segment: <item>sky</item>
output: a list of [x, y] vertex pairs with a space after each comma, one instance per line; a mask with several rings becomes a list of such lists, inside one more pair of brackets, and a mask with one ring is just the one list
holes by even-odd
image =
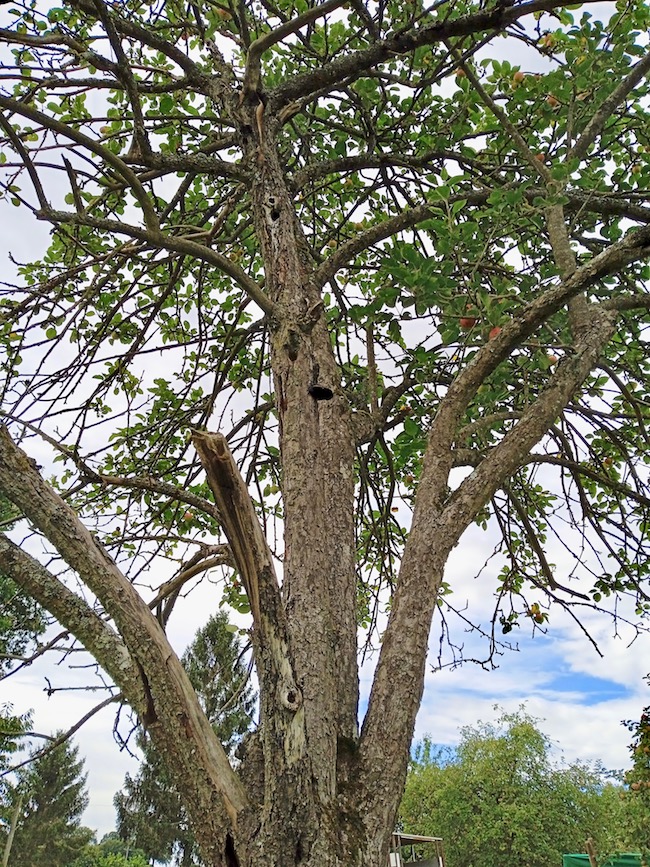
[[[472, 664], [434, 672], [438, 633], [432, 632], [430, 665], [415, 734], [416, 741], [427, 735], [437, 744], [452, 746], [458, 742], [460, 728], [494, 720], [504, 711], [515, 711], [521, 707], [539, 720], [540, 729], [552, 740], [557, 762], [601, 762], [608, 770], [629, 767], [628, 744], [631, 736], [620, 721], [638, 718], [642, 708], [650, 702], [650, 692], [644, 678], [650, 669], [650, 635], [635, 635], [603, 617], [587, 614], [585, 618], [602, 654], [601, 658], [573, 620], [554, 612], [547, 634], [537, 633], [534, 639], [524, 626], [515, 632], [518, 648], [499, 657], [493, 671]], [[16, 713], [34, 709], [34, 730], [47, 733], [70, 726], [105, 696], [80, 690], [47, 692], [48, 683], [84, 686], [88, 681], [87, 669], [69, 669], [69, 661], [39, 663], [0, 684], [0, 703], [13, 702]], [[113, 734], [115, 708], [108, 708], [92, 718], [74, 738], [86, 760], [90, 803], [82, 821], [97, 832], [98, 838], [114, 829], [113, 796], [123, 783], [125, 773], [137, 774], [138, 760], [118, 745]], [[455, 603], [462, 606], [465, 600], [478, 615], [488, 616], [487, 596], [499, 565], [490, 562], [479, 580], [471, 578], [491, 552], [490, 540], [482, 530], [471, 527], [452, 554], [445, 577], [455, 588]], [[204, 580], [183, 605], [182, 617], [172, 622], [171, 633], [175, 648], [181, 653], [210, 614], [219, 608], [219, 595], [215, 585]], [[17, 261], [28, 259], [47, 242], [48, 227], [29, 220], [29, 231], [14, 209], [5, 206], [0, 256], [3, 263], [10, 251]], [[485, 650], [476, 634], [457, 632], [454, 639], [464, 642], [465, 656], [483, 655]], [[361, 671], [362, 710], [370, 686], [373, 662], [372, 658]], [[126, 737], [131, 725], [123, 712], [119, 730]], [[558, 550], [556, 560], [560, 581], [565, 553]], [[574, 563], [566, 563], [567, 572]]]

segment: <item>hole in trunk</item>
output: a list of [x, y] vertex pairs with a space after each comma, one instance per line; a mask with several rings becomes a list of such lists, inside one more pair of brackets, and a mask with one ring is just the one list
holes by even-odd
[[308, 392], [314, 400], [319, 401], [332, 399], [333, 395], [333, 391], [329, 388], [325, 386], [317, 385], [312, 385], [308, 390]]
[[228, 867], [239, 867], [239, 863], [235, 849], [233, 838], [229, 832], [226, 836], [224, 855], [225, 853], [225, 862]]

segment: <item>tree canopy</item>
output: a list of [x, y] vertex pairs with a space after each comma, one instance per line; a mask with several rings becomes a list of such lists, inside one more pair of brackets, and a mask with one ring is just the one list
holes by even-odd
[[442, 836], [445, 846], [445, 858], [449, 867], [469, 867], [475, 865], [521, 864], [527, 867], [550, 867], [561, 863], [562, 854], [583, 851], [586, 839], [591, 838], [600, 858], [624, 849], [629, 842], [623, 830], [623, 806], [620, 798], [621, 788], [605, 778], [601, 768], [575, 763], [563, 767], [551, 759], [551, 742], [542, 732], [537, 721], [524, 712], [511, 714], [503, 713], [497, 722], [463, 728], [457, 750], [436, 752], [429, 740], [420, 745], [410, 769], [400, 812], [401, 825], [407, 833]]
[[[630, 748], [632, 756], [632, 767], [625, 773], [625, 781], [629, 787], [626, 796], [628, 807], [626, 814], [628, 832], [635, 841], [636, 846], [641, 852], [646, 863], [650, 856], [650, 704], [642, 710], [639, 721], [627, 721], [627, 727], [634, 734]], [[650, 683], [650, 674], [647, 681]]]
[[116, 832], [110, 832], [104, 836], [99, 843], [90, 844], [82, 854], [70, 864], [70, 867], [149, 867], [150, 863], [141, 851], [133, 848], [129, 843], [122, 841]]
[[[595, 608], [641, 629], [648, 612], [648, 257], [650, 253], [649, 10], [643, 0], [566, 7], [556, 0], [324, 0], [187, 0], [62, 0], [59, 6], [32, 1], [3, 4], [0, 98], [0, 184], [17, 226], [38, 221], [50, 227], [48, 250], [16, 265], [0, 288], [1, 387], [0, 490], [26, 520], [0, 538], [0, 569], [84, 644], [138, 715], [180, 789], [203, 857], [211, 864], [384, 867], [422, 693], [432, 619], [442, 631], [440, 663], [459, 661], [453, 614], [486, 636], [485, 662], [516, 639], [518, 625], [546, 630], [559, 607], [577, 620]], [[260, 694], [260, 723], [236, 767], [219, 741], [166, 633], [170, 618], [192, 600], [191, 587], [220, 569], [224, 601], [249, 616], [251, 648]], [[444, 565], [473, 522], [491, 530], [498, 574], [482, 576], [492, 611], [474, 622]], [[382, 639], [366, 711], [359, 721], [358, 623], [367, 645]]]

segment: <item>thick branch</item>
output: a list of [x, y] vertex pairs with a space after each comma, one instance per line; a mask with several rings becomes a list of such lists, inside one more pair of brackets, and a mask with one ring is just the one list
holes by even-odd
[[287, 624], [271, 553], [265, 538], [244, 480], [239, 472], [224, 435], [197, 431], [193, 435], [192, 440], [206, 472], [219, 512], [221, 525], [229, 542], [231, 555], [236, 565], [248, 597], [254, 622], [253, 645], [257, 663], [258, 676], [262, 684], [262, 701], [271, 703], [265, 709], [270, 716], [268, 723], [272, 724], [273, 705], [279, 700], [284, 709], [295, 714], [302, 702], [302, 696], [295, 680], [290, 659]]
[[[241, 181], [248, 181], [250, 174], [246, 168], [240, 164], [228, 162], [217, 158], [208, 153], [198, 150], [191, 153], [169, 154], [154, 152], [143, 154], [130, 154], [124, 157], [124, 161], [129, 164], [141, 165], [156, 173], [154, 177], [161, 173], [184, 172], [190, 173], [195, 172], [210, 177], [215, 176], [235, 179]], [[144, 177], [148, 176], [143, 172]]]
[[420, 154], [399, 154], [387, 152], [375, 153], [367, 153], [311, 162], [294, 174], [291, 179], [292, 188], [299, 192], [308, 184], [332, 174], [356, 172], [366, 169], [377, 169], [395, 167], [421, 169], [431, 166], [435, 162], [441, 163], [445, 160], [451, 160], [463, 165], [474, 165], [484, 171], [484, 165], [475, 157], [452, 150], [443, 148]]
[[125, 645], [112, 627], [90, 608], [87, 603], [68, 588], [39, 562], [4, 535], [0, 533], [0, 570], [22, 588], [83, 644], [124, 693], [132, 707], [141, 714], [146, 706], [145, 697], [138, 671]]
[[398, 32], [368, 47], [341, 57], [316, 70], [297, 75], [275, 88], [269, 95], [270, 107], [275, 110], [297, 99], [302, 99], [323, 88], [332, 87], [350, 77], [358, 76], [396, 56], [408, 54], [420, 47], [439, 43], [447, 39], [493, 30], [497, 32], [527, 15], [540, 11], [549, 11], [562, 5], [558, 0], [533, 0], [512, 6], [501, 5], [494, 9], [451, 20], [442, 20], [416, 30]]
[[547, 388], [527, 410], [496, 447], [490, 451], [478, 468], [464, 481], [453, 495], [451, 503], [445, 508], [443, 520], [448, 532], [456, 533], [454, 528], [460, 525], [466, 527], [476, 513], [499, 486], [500, 480], [508, 477], [528, 458], [531, 449], [540, 439], [597, 364], [601, 352], [614, 331], [617, 317], [616, 313], [591, 307], [590, 312], [590, 325], [582, 333], [575, 347], [575, 353], [565, 358], [559, 365]]
[[[463, 532], [501, 484], [524, 462], [531, 449], [541, 438], [596, 364], [600, 353], [615, 328], [616, 314], [594, 309], [589, 330], [582, 333], [574, 355], [567, 357], [559, 366], [548, 387], [523, 415], [520, 421], [514, 426], [445, 503], [439, 473], [440, 464], [448, 464], [454, 412], [447, 416], [445, 428], [434, 425], [429, 441], [410, 534], [404, 553], [388, 626], [384, 634], [381, 652], [362, 732], [362, 758], [368, 774], [373, 767], [402, 767], [408, 752], [423, 687], [430, 624], [446, 559]], [[372, 793], [371, 815], [385, 814], [386, 822], [392, 818], [386, 792]], [[383, 804], [376, 804], [377, 797], [385, 799]], [[451, 389], [442, 406], [450, 399]]]
[[[232, 823], [247, 803], [246, 795], [200, 705], [187, 676], [157, 621], [146, 604], [100, 544], [80, 521], [76, 514], [42, 478], [33, 463], [12, 441], [5, 427], [0, 427], [0, 489], [43, 533], [96, 596], [114, 621], [126, 647], [138, 665], [147, 698], [147, 708], [143, 719], [178, 778], [179, 786], [187, 787], [188, 808], [199, 815], [202, 810], [211, 809], [210, 788], [221, 792]], [[197, 766], [203, 770], [205, 786], [197, 786]]]
[[265, 539], [245, 483], [235, 463], [225, 438], [222, 434], [196, 431], [193, 435], [192, 440], [206, 472], [211, 489], [214, 495], [223, 528], [229, 542], [232, 556], [236, 564], [247, 594], [256, 628], [260, 628], [260, 611], [259, 584], [260, 576], [271, 584], [272, 592], [279, 596], [279, 588], [273, 565], [272, 556]]
[[434, 420], [430, 440], [438, 444], [435, 449], [429, 451], [429, 460], [440, 462], [435, 476], [445, 484], [451, 464], [451, 446], [462, 414], [479, 386], [511, 352], [513, 347], [534, 332], [545, 319], [577, 295], [605, 276], [636, 260], [650, 255], [650, 227], [630, 231], [624, 238], [578, 268], [566, 279], [544, 291], [505, 325], [499, 334], [482, 347], [471, 360], [451, 386]]

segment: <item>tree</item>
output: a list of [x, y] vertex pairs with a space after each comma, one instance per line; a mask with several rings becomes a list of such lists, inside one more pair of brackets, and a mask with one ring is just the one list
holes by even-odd
[[83, 851], [93, 835], [91, 830], [80, 825], [81, 816], [87, 805], [86, 776], [83, 772], [83, 759], [78, 759], [78, 749], [67, 740], [53, 748], [44, 750], [30, 763], [17, 772], [17, 783], [14, 788], [11, 800], [22, 799], [21, 813], [17, 826], [11, 852], [12, 862], [29, 867], [66, 867]]
[[122, 840], [116, 832], [110, 832], [103, 837], [99, 844], [90, 844], [84, 853], [72, 863], [69, 867], [147, 867], [150, 863], [141, 851], [135, 850]]
[[102, 853], [100, 847], [93, 847], [85, 854], [76, 860], [70, 867], [149, 867], [150, 863], [139, 853], [127, 856], [119, 853]]
[[446, 861], [450, 867], [515, 863], [531, 867], [551, 867], [561, 862], [562, 853], [583, 851], [586, 839], [592, 837], [599, 855], [610, 854], [620, 849], [622, 809], [619, 787], [605, 781], [599, 769], [580, 764], [557, 768], [550, 756], [551, 743], [538, 727], [538, 721], [522, 712], [502, 715], [495, 724], [482, 724], [462, 729], [458, 749], [450, 753], [435, 752], [427, 740], [420, 746], [409, 773], [400, 812], [405, 832], [442, 836], [445, 842]]
[[7, 774], [11, 755], [17, 751], [19, 747], [18, 739], [22, 736], [29, 725], [30, 721], [29, 715], [17, 716], [13, 714], [13, 709], [11, 705], [5, 704], [0, 707], [0, 847], [2, 851], [2, 857], [0, 861], [2, 867], [6, 867], [13, 844], [16, 826], [19, 819], [22, 806], [22, 795], [11, 804], [9, 798], [12, 791], [11, 785], [7, 778]]
[[[121, 836], [143, 851], [147, 857], [158, 862], [168, 862], [176, 853], [177, 861], [183, 867], [197, 863], [199, 856], [193, 833], [179, 792], [154, 745], [141, 731], [137, 742], [145, 755], [137, 777], [126, 776], [124, 790], [115, 796], [118, 830]], [[243, 734], [250, 728], [255, 698], [246, 667], [243, 663], [241, 645], [228, 623], [227, 616], [222, 612], [211, 617], [206, 625], [199, 630], [181, 660], [205, 712], [218, 737], [230, 754]]]
[[[627, 808], [626, 819], [627, 843], [630, 849], [641, 852], [646, 864], [650, 858], [650, 704], [643, 709], [638, 721], [626, 721], [626, 725], [633, 734], [633, 739], [630, 748], [633, 764], [631, 769], [626, 772], [625, 779], [628, 788], [625, 794]], [[650, 683], [650, 674], [647, 681]]]
[[[544, 629], [554, 609], [573, 616], [607, 607], [636, 628], [648, 609], [647, 361], [650, 145], [648, 107], [647, 3], [623, 0], [601, 20], [552, 0], [451, 0], [441, 3], [325, 0], [319, 6], [284, 0], [209, 0], [205, 3], [63, 0], [59, 6], [8, 5], [11, 22], [0, 34], [12, 56], [0, 93], [5, 193], [17, 212], [51, 226], [50, 247], [40, 260], [19, 264], [17, 280], [2, 300], [5, 429], [0, 438], [0, 489], [27, 517], [38, 544], [18, 546], [9, 535], [0, 540], [0, 567], [87, 647], [137, 713], [182, 794], [203, 859], [210, 864], [384, 867], [405, 778], [434, 614], [450, 630], [454, 611], [471, 621], [444, 570], [449, 554], [474, 521], [493, 530], [502, 565], [490, 614], [476, 612], [489, 660], [524, 626]], [[227, 601], [250, 613], [252, 649], [260, 694], [260, 723], [237, 767], [220, 744], [167, 637], [166, 627], [196, 578], [222, 563]], [[360, 731], [357, 622], [382, 643]], [[56, 460], [41, 474], [28, 455]], [[571, 565], [554, 567], [558, 548]]]
[[19, 748], [18, 739], [23, 736], [30, 723], [30, 718], [28, 714], [17, 716], [13, 713], [13, 705], [6, 704], [0, 706], [0, 797], [3, 802], [7, 794], [7, 781], [4, 775], [9, 763], [9, 756]]

